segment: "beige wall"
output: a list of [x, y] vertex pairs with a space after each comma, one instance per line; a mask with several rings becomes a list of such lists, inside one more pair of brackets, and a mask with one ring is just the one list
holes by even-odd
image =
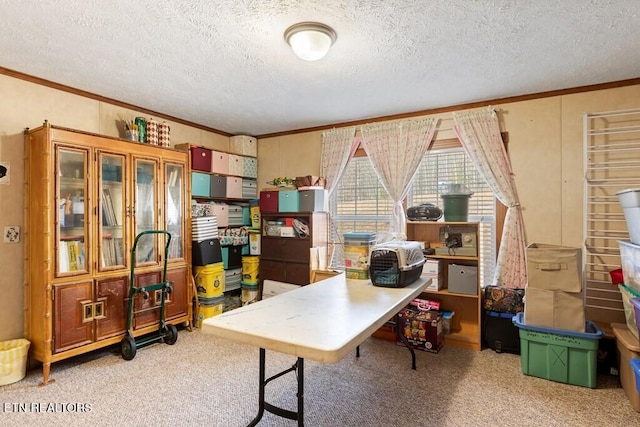
[[[538, 242], [582, 246], [583, 175], [582, 170], [582, 115], [588, 113], [640, 107], [640, 85], [499, 105], [503, 131], [509, 132], [509, 150], [523, 210], [528, 242]], [[141, 114], [107, 104], [5, 76], [0, 75], [0, 161], [9, 161], [11, 166], [10, 185], [0, 185], [0, 232], [8, 225], [23, 226], [23, 145], [22, 132], [25, 127], [38, 127], [46, 118], [53, 124], [117, 137], [116, 121], [119, 116], [130, 118]], [[322, 131], [260, 139], [258, 146], [258, 188], [266, 186], [266, 181], [278, 176], [319, 175]], [[23, 244], [7, 244], [0, 242], [0, 263], [2, 270], [0, 277], [0, 340], [23, 336]], [[170, 122], [172, 144], [185, 142], [227, 151], [229, 147], [228, 137]], [[451, 115], [440, 115], [443, 119], [438, 138], [450, 138]]]
[[[583, 139], [582, 135], [583, 113], [640, 108], [640, 85], [626, 87], [503, 104], [496, 106], [500, 113], [502, 130], [509, 133], [509, 151], [523, 213], [528, 243], [538, 242], [583, 247]], [[312, 160], [303, 174], [315, 174], [319, 169], [319, 158], [313, 158], [312, 153], [320, 153], [321, 132], [309, 133], [259, 140], [260, 167], [259, 176], [262, 183], [276, 176], [293, 177], [301, 173], [303, 161]], [[451, 138], [451, 114], [434, 116], [442, 119], [438, 139]], [[289, 161], [295, 153], [304, 153], [297, 162]]]
[[[25, 127], [33, 128], [41, 126], [45, 119], [55, 125], [117, 137], [119, 132], [116, 123], [120, 117], [130, 119], [136, 116], [148, 116], [137, 112], [6, 76], [0, 74], [0, 161], [10, 163], [9, 185], [0, 185], [0, 232], [4, 232], [4, 226], [23, 226], [24, 199], [23, 195], [24, 165], [23, 132]], [[4, 243], [0, 238], [0, 341], [23, 336], [24, 327], [23, 322], [23, 242], [16, 244]], [[229, 137], [168, 121], [171, 128], [171, 144], [187, 142], [198, 145], [225, 150], [229, 150]]]

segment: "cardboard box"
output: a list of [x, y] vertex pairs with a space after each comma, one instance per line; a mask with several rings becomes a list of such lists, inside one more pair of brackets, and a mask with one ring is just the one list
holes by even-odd
[[527, 270], [528, 278], [528, 287], [569, 292], [582, 292], [582, 272], [581, 270], [582, 260], [581, 248], [568, 247], [553, 245], [536, 243], [532, 243], [526, 249]]
[[445, 281], [443, 280], [441, 275], [433, 275], [428, 273], [424, 273], [424, 270], [421, 276], [432, 280], [431, 284], [427, 287], [426, 286], [425, 290], [436, 291], [442, 290], [444, 287]]
[[443, 272], [443, 264], [440, 260], [432, 259], [427, 258], [423, 267], [423, 274], [434, 275], [441, 275]]
[[[415, 349], [434, 353], [438, 353], [444, 343], [444, 338], [442, 316], [441, 311], [422, 311], [417, 309], [413, 306], [408, 306], [399, 313], [399, 326], [402, 333], [408, 341]], [[400, 339], [397, 339], [397, 345], [405, 345]]]
[[525, 323], [528, 325], [559, 329], [569, 330], [579, 332], [585, 332], [585, 318], [584, 301], [582, 292], [571, 292], [557, 291], [532, 287], [528, 287], [525, 291]]

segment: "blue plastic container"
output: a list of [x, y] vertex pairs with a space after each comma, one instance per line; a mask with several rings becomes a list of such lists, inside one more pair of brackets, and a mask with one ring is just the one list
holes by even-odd
[[633, 371], [635, 375], [635, 383], [636, 389], [640, 394], [640, 358], [635, 358], [630, 360], [630, 363]]

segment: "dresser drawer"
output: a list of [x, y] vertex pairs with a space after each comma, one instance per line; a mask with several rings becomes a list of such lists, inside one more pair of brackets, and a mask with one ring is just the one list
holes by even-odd
[[298, 239], [294, 238], [276, 238], [263, 235], [261, 244], [262, 244], [261, 252], [263, 257], [287, 261], [297, 261], [309, 263], [310, 259], [310, 244], [309, 240]]

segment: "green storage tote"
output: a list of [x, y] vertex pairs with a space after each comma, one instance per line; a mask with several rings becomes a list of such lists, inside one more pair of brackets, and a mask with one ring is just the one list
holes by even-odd
[[596, 388], [597, 366], [597, 356], [599, 340], [605, 333], [592, 322], [586, 321], [585, 333], [567, 330], [548, 328], [524, 324], [524, 313], [520, 312], [513, 317], [513, 322], [519, 329], [521, 349], [521, 367], [524, 374], [554, 381], [592, 388]]

